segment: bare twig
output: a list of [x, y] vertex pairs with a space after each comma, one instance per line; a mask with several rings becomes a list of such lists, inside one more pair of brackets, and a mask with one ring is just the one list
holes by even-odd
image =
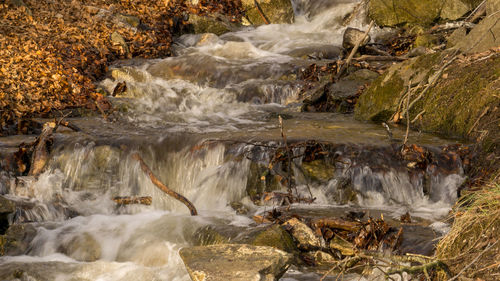
[[126, 197], [114, 197], [113, 200], [116, 203], [120, 205], [129, 205], [133, 204], [150, 205], [152, 204], [152, 197], [150, 196], [140, 197], [132, 196], [128, 196]]
[[135, 154], [132, 154], [132, 158], [139, 162], [140, 165], [143, 172], [147, 174], [150, 178], [153, 184], [154, 184], [160, 189], [168, 195], [176, 199], [181, 202], [188, 207], [192, 216], [194, 216], [198, 214], [196, 209], [195, 207], [188, 199], [174, 191], [170, 189], [162, 183], [160, 181], [153, 173], [143, 160], [141, 156], [137, 153], [133, 153]]
[[357, 51], [362, 42], [364, 42], [366, 39], [369, 33], [374, 25], [374, 21], [372, 20], [368, 28], [363, 36], [356, 44], [352, 50], [349, 56], [346, 61], [342, 66], [334, 79], [335, 81], [339, 79], [347, 69], [350, 63]]
[[487, 114], [490, 108], [491, 107], [487, 106], [469, 130], [467, 134], [470, 135], [474, 129], [478, 124], [483, 117]]
[[410, 81], [408, 86], [408, 90], [406, 106], [407, 110], [406, 111], [406, 122], [407, 120], [406, 132], [402, 148], [403, 150], [406, 145], [408, 140], [408, 139], [410, 127], [410, 123], [409, 110], [408, 111], [411, 95], [411, 81]]
[[254, 0], [254, 2], [258, 12], [262, 18], [265, 24], [268, 25], [270, 24], [270, 21], [264, 13], [263, 10], [262, 10], [260, 5], [257, 0]]

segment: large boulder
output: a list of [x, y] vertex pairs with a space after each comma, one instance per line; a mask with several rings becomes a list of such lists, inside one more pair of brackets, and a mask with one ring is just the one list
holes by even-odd
[[179, 253], [185, 265], [190, 276], [193, 281], [223, 281], [227, 280], [240, 281], [245, 281], [278, 280], [286, 271], [289, 267], [292, 255], [271, 247], [261, 246], [254, 246], [242, 244], [220, 244], [222, 245], [201, 246], [189, 247], [181, 249]]
[[[264, 14], [269, 20], [271, 24], [288, 24], [293, 23], [294, 19], [294, 12], [292, 4], [290, 0], [257, 0]], [[246, 12], [246, 19], [243, 20], [245, 24], [245, 20], [250, 21], [246, 24], [257, 25], [261, 25], [265, 24], [264, 20], [258, 10], [255, 4], [255, 0], [242, 0], [243, 7]]]
[[500, 12], [495, 16], [488, 16], [484, 19], [478, 24], [464, 37], [455, 45], [455, 47], [466, 53], [470, 53], [483, 52], [488, 50], [492, 48], [500, 46], [500, 21], [498, 20], [500, 16]]
[[382, 0], [370, 0], [368, 8], [370, 17], [380, 26], [396, 26], [405, 24], [426, 26], [431, 24], [440, 18], [450, 20], [456, 20], [463, 16], [476, 7], [482, 1], [478, 0], [408, 0], [404, 1]]
[[[485, 145], [493, 145], [492, 149], [498, 145], [498, 129], [494, 127], [499, 116], [497, 108], [499, 104], [497, 95], [500, 81], [500, 54], [493, 52], [482, 56], [472, 55], [464, 57], [450, 64], [437, 81], [410, 110], [410, 120], [414, 119], [419, 115], [418, 122], [412, 123], [416, 128], [452, 137], [474, 138], [479, 137], [486, 140]], [[355, 110], [355, 117], [360, 120], [387, 121], [395, 113], [402, 97], [410, 83], [415, 86], [422, 82], [422, 85], [427, 85], [443, 64], [451, 58], [453, 51], [445, 51], [413, 58], [393, 66], [382, 76], [375, 80], [368, 89], [360, 98]], [[413, 95], [413, 99], [418, 96], [421, 90]]]

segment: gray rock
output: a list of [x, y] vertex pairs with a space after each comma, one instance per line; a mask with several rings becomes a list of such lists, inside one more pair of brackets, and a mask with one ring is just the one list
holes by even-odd
[[455, 47], [459, 49], [463, 52], [470, 53], [483, 52], [500, 45], [500, 22], [498, 19], [500, 15], [499, 12], [499, 16], [489, 16], [484, 19], [473, 28], [465, 38], [457, 43]]
[[[294, 13], [292, 4], [290, 0], [260, 0], [258, 1], [263, 12], [269, 20], [271, 24], [288, 24], [293, 23], [294, 19]], [[243, 7], [246, 12], [246, 16], [244, 19], [244, 24], [259, 25], [265, 24], [263, 19], [258, 11], [256, 6], [254, 0], [242, 0]]]
[[444, 1], [440, 16], [441, 18], [451, 20], [456, 20], [460, 18], [465, 15], [465, 14], [471, 10], [471, 6], [470, 5], [459, 0], [446, 0], [448, 1]]
[[287, 270], [292, 259], [292, 255], [271, 247], [240, 244], [236, 245], [232, 244], [222, 244], [224, 245], [201, 246], [189, 247], [181, 249], [179, 253], [185, 265], [192, 280], [197, 281], [224, 281], [228, 280], [237, 281], [245, 281], [278, 280]]
[[98, 260], [101, 256], [101, 246], [91, 234], [86, 232], [74, 237], [59, 247], [59, 251], [74, 259], [78, 261], [91, 262]]
[[230, 21], [219, 15], [202, 16], [194, 15], [190, 15], [188, 22], [192, 27], [192, 31], [197, 34], [206, 33], [212, 33], [219, 36], [225, 33], [236, 30], [239, 26], [230, 22]]
[[336, 46], [328, 45], [320, 45], [316, 46], [313, 46], [296, 49], [287, 52], [284, 54], [294, 57], [306, 59], [310, 58], [319, 59], [337, 59], [341, 52], [341, 48]]
[[33, 224], [13, 224], [2, 237], [0, 244], [0, 253], [4, 255], [14, 256], [19, 255], [26, 254], [30, 243], [37, 234], [37, 230]]
[[[365, 33], [366, 32], [355, 28], [348, 27], [345, 31], [343, 37], [343, 41], [342, 46], [346, 49], [350, 49], [354, 47], [363, 37]], [[361, 41], [360, 47], [365, 46], [371, 39], [372, 38], [368, 35], [366, 39], [362, 42]]]
[[322, 239], [315, 235], [312, 229], [307, 226], [307, 225], [296, 218], [292, 218], [283, 224], [283, 227], [289, 231], [295, 239], [297, 243], [298, 248], [305, 250], [310, 250], [319, 248], [323, 247], [325, 243]]

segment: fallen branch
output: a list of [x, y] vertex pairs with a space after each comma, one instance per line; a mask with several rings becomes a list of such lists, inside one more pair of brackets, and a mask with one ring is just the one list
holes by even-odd
[[136, 204], [147, 205], [151, 205], [152, 203], [152, 196], [140, 197], [130, 196], [132, 197], [114, 197], [112, 200], [116, 203], [120, 205], [129, 205]]
[[140, 163], [141, 168], [145, 174], [146, 173], [149, 176], [153, 184], [154, 184], [160, 189], [168, 195], [176, 199], [181, 202], [188, 207], [192, 216], [194, 216], [198, 214], [196, 209], [194, 206], [188, 199], [181, 195], [170, 189], [162, 183], [160, 181], [153, 173], [150, 169], [146, 164], [138, 153], [134, 153], [133, 155], [132, 153], [132, 158], [136, 160]]
[[355, 61], [404, 61], [408, 59], [404, 57], [390, 56], [386, 56], [368, 55], [364, 55], [356, 58], [351, 59]]
[[363, 36], [356, 44], [352, 50], [349, 56], [346, 61], [342, 66], [336, 76], [334, 80], [337, 81], [343, 74], [347, 69], [350, 63], [357, 51], [362, 42], [364, 42], [366, 39], [369, 33], [374, 25], [374, 21], [372, 20], [368, 28]]
[[270, 24], [270, 21], [264, 13], [260, 6], [260, 5], [257, 0], [254, 0], [255, 5], [258, 11], [258, 12], [267, 26], [268, 25]]
[[311, 224], [315, 229], [326, 227], [331, 228], [340, 229], [352, 232], [357, 230], [361, 227], [360, 223], [356, 222], [348, 221], [337, 218], [323, 218], [319, 219], [315, 219]]

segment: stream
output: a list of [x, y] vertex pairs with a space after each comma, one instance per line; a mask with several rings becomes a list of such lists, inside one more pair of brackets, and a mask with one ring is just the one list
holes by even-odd
[[[197, 244], [197, 231], [207, 226], [228, 228], [234, 238], [243, 230], [256, 228], [252, 216], [273, 209], [273, 203], [256, 204], [248, 193], [261, 179], [261, 169], [269, 164], [273, 147], [282, 145], [278, 115], [284, 116], [284, 130], [290, 143], [312, 140], [330, 143], [329, 149], [339, 158], [335, 163], [305, 163], [301, 157], [295, 158], [294, 176], [299, 194], [317, 198], [313, 204], [293, 204], [290, 209], [304, 216], [340, 216], [349, 211], [367, 211], [371, 217], [384, 216], [389, 223], [400, 225], [399, 217], [407, 212], [411, 214], [414, 224], [406, 226], [403, 248], [414, 253], [431, 254], [436, 238], [446, 232], [448, 225], [442, 222], [457, 199], [458, 190], [465, 178], [460, 161], [446, 161], [446, 155], [437, 157], [436, 163], [447, 164], [430, 166], [425, 172], [413, 174], [393, 157], [395, 144], [388, 139], [386, 131], [381, 125], [356, 121], [351, 114], [300, 112], [299, 95], [302, 85], [294, 79], [295, 71], [318, 61], [303, 55], [321, 52], [328, 55], [325, 61], [336, 59], [342, 42], [342, 20], [354, 7], [357, 0], [317, 1], [294, 0], [296, 17], [294, 25], [275, 24], [228, 33], [221, 35], [184, 35], [176, 40], [173, 57], [155, 60], [118, 62], [111, 70], [113, 76], [102, 81], [101, 86], [111, 92], [118, 82], [126, 81], [128, 91], [111, 99], [118, 110], [108, 121], [95, 117], [70, 118], [71, 122], [81, 128], [81, 133], [62, 128], [56, 135], [47, 168], [38, 178], [26, 177], [10, 178], [2, 174], [0, 192], [18, 205], [17, 211], [10, 219], [12, 223], [26, 223], [30, 227], [17, 227], [18, 247], [0, 258], [0, 280], [191, 280], [177, 251], [184, 247]], [[187, 208], [158, 189], [130, 155], [137, 151], [164, 184], [188, 198], [198, 208], [199, 216], [190, 216]], [[439, 154], [443, 147], [457, 142], [418, 132], [410, 132], [409, 140]], [[313, 271], [293, 267], [280, 280], [319, 280], [321, 275]], [[118, 206], [112, 199], [118, 196], [152, 196], [152, 204]], [[0, 150], [11, 151], [21, 142], [33, 140], [34, 136], [0, 138]], [[394, 141], [401, 143], [405, 134], [404, 128], [394, 128]], [[271, 178], [262, 188], [287, 189]], [[350, 25], [363, 30], [368, 26], [356, 19]], [[375, 29], [369, 34], [374, 38], [385, 31]], [[349, 181], [349, 191], [342, 186]]]

